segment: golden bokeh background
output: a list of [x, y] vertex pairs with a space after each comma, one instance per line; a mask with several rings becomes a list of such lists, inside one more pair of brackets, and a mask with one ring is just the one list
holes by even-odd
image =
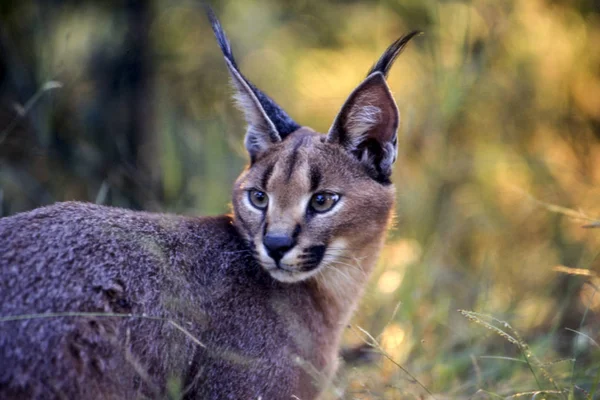
[[[285, 108], [295, 120], [325, 133], [343, 102], [385, 48], [400, 35], [416, 28], [426, 33], [412, 42], [390, 71], [389, 82], [403, 116], [394, 179], [397, 190], [396, 221], [376, 271], [345, 340], [347, 350], [355, 349], [329, 393], [331, 397], [366, 399], [427, 398], [429, 390], [437, 398], [492, 398], [549, 389], [544, 398], [591, 398], [600, 395], [600, 309], [599, 278], [600, 230], [594, 229], [600, 208], [600, 3], [596, 0], [380, 0], [330, 1], [225, 0], [213, 2], [244, 74]], [[205, 215], [227, 212], [231, 185], [247, 160], [242, 143], [245, 123], [231, 101], [226, 69], [199, 2], [182, 0], [120, 1], [5, 1], [0, 6], [0, 216], [55, 202], [75, 199], [138, 209]], [[502, 336], [514, 329], [521, 336], [516, 345]], [[485, 315], [469, 320], [456, 310], [471, 310]], [[375, 348], [356, 353], [358, 345], [375, 341]], [[529, 362], [525, 352], [531, 351], [539, 362]], [[499, 319], [486, 326], [486, 316]]]

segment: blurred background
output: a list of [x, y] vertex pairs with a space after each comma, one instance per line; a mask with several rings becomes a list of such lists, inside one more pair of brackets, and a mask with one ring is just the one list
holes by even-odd
[[[389, 81], [403, 117], [394, 179], [397, 189], [397, 220], [357, 315], [345, 334], [346, 360], [329, 396], [355, 399], [438, 398], [543, 398], [595, 398], [600, 397], [600, 259], [600, 232], [596, 218], [600, 211], [600, 0], [366, 0], [346, 1], [224, 0], [211, 2], [230, 38], [241, 69], [250, 80], [274, 98], [297, 121], [325, 133], [343, 102], [388, 44], [407, 31], [419, 28], [427, 33], [413, 41], [391, 70]], [[180, 0], [117, 1], [69, 0], [0, 1], [0, 217], [59, 201], [80, 200], [135, 209], [204, 215], [228, 212], [231, 185], [248, 160], [243, 148], [244, 121], [230, 99], [227, 71], [199, 2]], [[459, 313], [459, 308], [482, 314]]]

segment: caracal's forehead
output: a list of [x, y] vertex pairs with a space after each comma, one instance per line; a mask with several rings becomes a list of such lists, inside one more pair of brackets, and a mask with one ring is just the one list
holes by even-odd
[[242, 185], [243, 190], [254, 186], [270, 193], [276, 192], [278, 205], [283, 208], [298, 203], [302, 196], [320, 190], [341, 191], [349, 185], [355, 185], [361, 182], [372, 182], [358, 162], [337, 145], [325, 142], [325, 135], [316, 132], [309, 128], [304, 127], [289, 135], [282, 143], [275, 146], [266, 154], [258, 160], [249, 169]]

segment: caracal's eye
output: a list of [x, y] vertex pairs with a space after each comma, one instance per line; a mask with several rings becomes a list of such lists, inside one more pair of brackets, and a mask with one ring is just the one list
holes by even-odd
[[249, 199], [251, 204], [255, 207], [262, 210], [266, 209], [268, 204], [268, 195], [264, 192], [259, 190], [253, 189], [249, 191]]
[[333, 207], [338, 201], [340, 197], [338, 194], [327, 192], [321, 192], [313, 195], [310, 201], [310, 208], [315, 211], [321, 213], [326, 212], [333, 208]]

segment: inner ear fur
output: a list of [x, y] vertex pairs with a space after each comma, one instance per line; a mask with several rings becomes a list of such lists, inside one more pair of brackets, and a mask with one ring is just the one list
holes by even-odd
[[266, 113], [259, 100], [246, 81], [227, 57], [225, 60], [230, 73], [232, 85], [234, 86], [235, 90], [234, 98], [238, 106], [243, 113], [247, 122], [247, 132], [245, 138], [245, 146], [252, 160], [256, 159], [260, 154], [273, 144], [281, 141], [281, 138], [274, 124]]
[[248, 126], [246, 135], [245, 144], [252, 162], [272, 145], [283, 140], [286, 136], [300, 128], [299, 124], [292, 120], [283, 109], [279, 106], [268, 96], [256, 87], [242, 75], [238, 67], [232, 52], [231, 46], [223, 29], [218, 19], [208, 4], [203, 3], [203, 5], [220, 48], [226, 61], [231, 77], [233, 85], [236, 90], [235, 98], [246, 119]]
[[397, 152], [397, 131], [399, 123], [399, 111], [382, 73], [374, 72], [365, 79], [350, 95], [332, 124], [326, 140], [330, 143], [337, 143], [358, 159], [367, 169], [373, 178], [384, 183], [388, 183]]

